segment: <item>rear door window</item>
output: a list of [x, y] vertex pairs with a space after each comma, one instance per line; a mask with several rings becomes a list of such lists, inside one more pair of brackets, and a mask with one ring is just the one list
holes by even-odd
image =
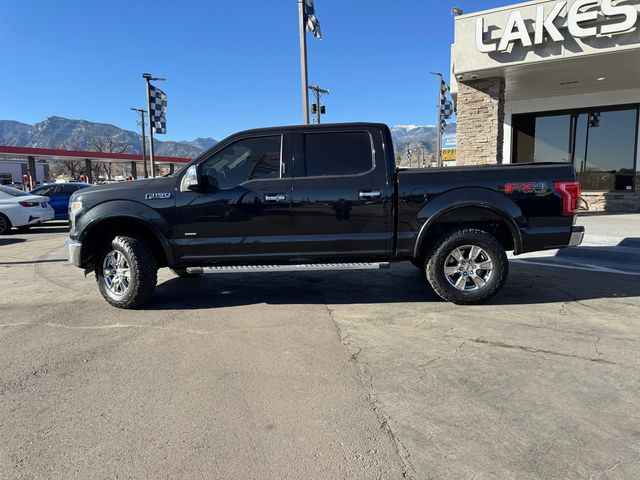
[[303, 165], [296, 165], [296, 177], [335, 176], [344, 176], [365, 173], [371, 170], [374, 166], [372, 143], [369, 133], [361, 131], [355, 132], [348, 132], [308, 133], [304, 135], [304, 142], [305, 160]]

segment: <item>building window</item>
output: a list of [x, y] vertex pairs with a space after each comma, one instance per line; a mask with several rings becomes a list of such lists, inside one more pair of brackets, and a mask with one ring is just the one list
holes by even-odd
[[547, 162], [573, 162], [584, 191], [634, 191], [635, 185], [638, 132], [638, 105], [628, 106], [581, 109], [569, 111], [522, 114], [513, 116], [513, 150], [512, 157], [514, 163]]

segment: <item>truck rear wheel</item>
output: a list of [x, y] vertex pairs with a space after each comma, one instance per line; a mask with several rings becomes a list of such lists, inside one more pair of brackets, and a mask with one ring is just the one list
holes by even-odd
[[462, 305], [479, 303], [493, 296], [501, 289], [505, 282], [508, 274], [508, 260], [503, 246], [494, 236], [482, 230], [466, 228], [462, 228], [448, 234], [434, 244], [427, 255], [425, 268], [428, 281], [436, 293], [445, 300]]
[[95, 269], [96, 280], [101, 293], [107, 302], [118, 308], [129, 309], [137, 307], [147, 302], [152, 297], [157, 281], [157, 267], [155, 258], [152, 252], [143, 241], [137, 238], [122, 236], [117, 236], [106, 246], [96, 258]]

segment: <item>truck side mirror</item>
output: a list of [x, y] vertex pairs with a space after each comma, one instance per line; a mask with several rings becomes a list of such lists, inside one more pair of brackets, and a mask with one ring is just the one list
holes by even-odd
[[199, 189], [200, 185], [200, 179], [199, 170], [196, 165], [191, 165], [187, 170], [182, 178], [180, 190], [184, 192], [185, 191], [195, 191]]

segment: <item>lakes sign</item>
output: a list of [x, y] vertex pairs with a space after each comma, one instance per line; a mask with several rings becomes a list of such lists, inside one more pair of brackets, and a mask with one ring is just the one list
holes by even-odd
[[[504, 34], [500, 39], [499, 43], [485, 43], [484, 36], [485, 32], [483, 16], [476, 19], [476, 46], [481, 53], [508, 52], [514, 42], [519, 41], [525, 48], [544, 43], [547, 38], [554, 42], [562, 42], [566, 39], [555, 22], [567, 7], [568, 1], [559, 1], [554, 4], [548, 11], [542, 4], [536, 8], [536, 14], [533, 26], [533, 32], [529, 32], [524, 18], [520, 10], [512, 11], [503, 30]], [[638, 10], [632, 5], [624, 5], [614, 4], [612, 0], [602, 0], [601, 6], [597, 0], [575, 0], [568, 9], [566, 17], [566, 25], [569, 35], [575, 38], [585, 38], [629, 32], [635, 27], [638, 19]], [[598, 26], [598, 18], [600, 14], [611, 21]]]

